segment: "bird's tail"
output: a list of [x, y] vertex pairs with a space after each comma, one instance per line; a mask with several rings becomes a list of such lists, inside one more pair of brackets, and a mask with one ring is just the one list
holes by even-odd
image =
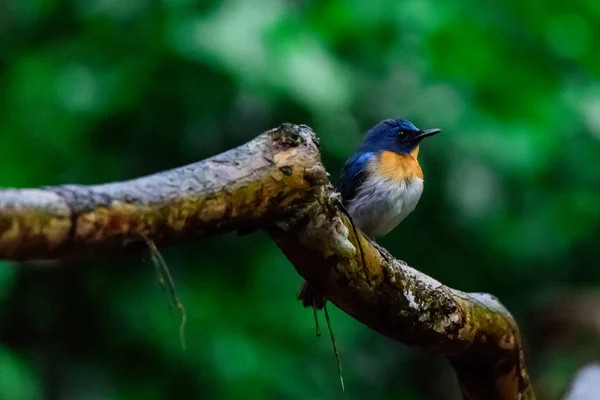
[[323, 308], [325, 304], [325, 299], [323, 290], [318, 284], [309, 281], [305, 281], [303, 286], [298, 296], [298, 300], [301, 301], [304, 307], [311, 307], [319, 310]]

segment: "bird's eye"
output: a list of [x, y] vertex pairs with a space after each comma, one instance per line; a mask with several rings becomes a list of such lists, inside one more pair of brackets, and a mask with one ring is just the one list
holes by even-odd
[[399, 140], [405, 140], [407, 136], [407, 132], [404, 130], [400, 130], [399, 132], [398, 130], [397, 136]]

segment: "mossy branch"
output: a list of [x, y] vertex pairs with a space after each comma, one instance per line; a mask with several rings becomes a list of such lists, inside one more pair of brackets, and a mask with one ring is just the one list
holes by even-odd
[[[0, 189], [0, 258], [20, 261], [44, 259], [79, 259], [119, 253], [143, 244], [146, 237], [159, 246], [228, 231], [261, 228], [267, 231], [303, 277], [321, 285], [328, 299], [354, 318], [380, 333], [398, 341], [446, 356], [455, 368], [465, 400], [495, 399], [510, 400], [535, 398], [526, 370], [519, 331], [510, 314], [494, 297], [485, 294], [465, 293], [449, 288], [391, 256], [387, 251], [363, 236], [354, 237], [348, 217], [340, 211], [338, 195], [334, 192], [320, 158], [318, 139], [309, 127], [284, 124], [231, 151], [188, 166], [129, 181], [93, 186], [71, 185], [38, 189]], [[366, 267], [357, 249], [357, 239], [362, 243]], [[363, 266], [371, 273], [367, 278]]]

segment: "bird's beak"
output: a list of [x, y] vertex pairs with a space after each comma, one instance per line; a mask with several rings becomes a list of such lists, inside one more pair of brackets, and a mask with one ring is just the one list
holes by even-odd
[[423, 138], [435, 135], [441, 132], [441, 129], [434, 128], [434, 129], [421, 130], [416, 136], [415, 138], [418, 139], [423, 139]]

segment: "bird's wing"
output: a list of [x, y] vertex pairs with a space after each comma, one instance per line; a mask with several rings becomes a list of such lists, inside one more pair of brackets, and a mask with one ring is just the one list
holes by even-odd
[[339, 183], [336, 190], [341, 193], [344, 204], [345, 203], [355, 197], [356, 192], [366, 177], [367, 167], [369, 162], [375, 154], [370, 152], [353, 155], [345, 164], [341, 172]]

